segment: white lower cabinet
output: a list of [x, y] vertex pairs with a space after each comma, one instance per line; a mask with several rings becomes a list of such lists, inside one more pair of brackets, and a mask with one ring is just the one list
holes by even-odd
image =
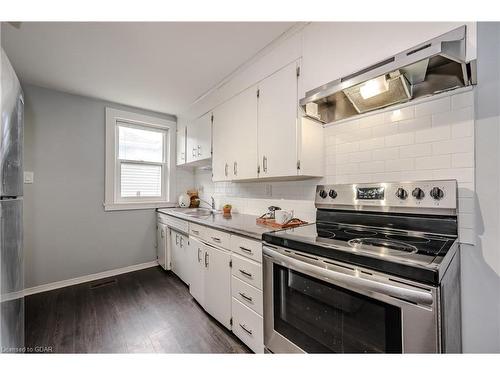
[[232, 298], [233, 325], [232, 329], [234, 334], [239, 338], [251, 349], [256, 353], [264, 353], [263, 336], [263, 318], [255, 312], [244, 305], [236, 299]]
[[204, 286], [205, 284], [204, 279], [205, 273], [204, 254], [203, 243], [196, 238], [190, 236], [189, 243], [188, 254], [188, 259], [189, 267], [191, 270], [191, 281], [189, 285], [189, 290], [191, 295], [197, 300], [200, 305], [204, 306], [205, 302], [204, 295]]
[[263, 353], [263, 308], [261, 246], [260, 241], [251, 240], [197, 224], [189, 223], [189, 246], [180, 246], [181, 236], [185, 236], [172, 230], [171, 239], [174, 250], [172, 254], [173, 271], [182, 279], [187, 275], [190, 293], [204, 309], [208, 313], [227, 328], [232, 330], [250, 349], [257, 353]]
[[185, 235], [170, 228], [170, 242], [172, 251], [171, 258], [172, 266], [172, 270], [184, 283], [189, 284], [190, 282], [190, 274], [189, 269], [188, 254], [189, 238]]
[[207, 245], [203, 245], [203, 261], [205, 266], [204, 279], [204, 307], [207, 312], [229, 329], [231, 329], [231, 276], [230, 267], [231, 255], [229, 252]]

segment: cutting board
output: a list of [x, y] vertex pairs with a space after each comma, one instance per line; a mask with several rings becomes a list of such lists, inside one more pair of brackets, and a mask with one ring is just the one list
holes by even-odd
[[295, 227], [306, 224], [308, 224], [308, 223], [299, 219], [293, 219], [289, 222], [284, 224], [276, 223], [275, 219], [257, 218], [256, 221], [257, 224], [264, 225], [273, 228], [279, 229], [283, 229]]

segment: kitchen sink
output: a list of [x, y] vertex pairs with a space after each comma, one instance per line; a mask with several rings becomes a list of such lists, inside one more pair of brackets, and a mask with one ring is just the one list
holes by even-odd
[[216, 213], [216, 212], [211, 209], [207, 208], [194, 208], [190, 209], [183, 209], [175, 210], [178, 212], [188, 216], [197, 217], [203, 217], [212, 215]]

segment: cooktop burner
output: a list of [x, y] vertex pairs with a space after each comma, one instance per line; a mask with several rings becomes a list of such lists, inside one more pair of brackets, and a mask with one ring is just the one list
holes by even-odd
[[419, 250], [415, 246], [411, 245], [401, 242], [376, 238], [358, 238], [347, 241], [349, 245], [355, 248], [359, 246], [369, 246], [380, 247], [385, 249], [392, 250], [409, 253], [415, 253]]

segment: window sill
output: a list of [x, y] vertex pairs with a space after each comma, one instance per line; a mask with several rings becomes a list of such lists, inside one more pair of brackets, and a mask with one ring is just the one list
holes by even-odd
[[172, 202], [132, 202], [128, 203], [109, 203], [111, 204], [103, 203], [104, 211], [112, 211], [133, 210], [143, 210], [148, 209], [167, 208], [171, 208], [176, 206], [176, 204]]

